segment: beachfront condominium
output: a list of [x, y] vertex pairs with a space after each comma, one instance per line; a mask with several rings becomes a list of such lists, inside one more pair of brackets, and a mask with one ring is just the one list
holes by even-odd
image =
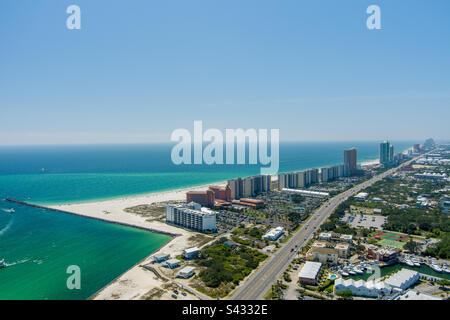
[[392, 165], [394, 161], [394, 149], [393, 145], [391, 145], [389, 141], [383, 141], [380, 145], [379, 160], [380, 164], [385, 165], [385, 166]]
[[186, 203], [189, 203], [194, 202], [199, 204], [203, 206], [213, 206], [215, 202], [215, 192], [212, 190], [208, 190], [204, 191], [190, 191], [186, 193]]
[[281, 173], [278, 175], [279, 189], [280, 191], [284, 188], [304, 188], [319, 181], [319, 173], [318, 169], [313, 168], [313, 169], [306, 170], [298, 172], [285, 173]]
[[206, 208], [202, 208], [200, 204], [192, 202], [187, 204], [180, 204], [176, 205], [168, 204], [166, 207], [166, 221], [167, 223], [202, 232], [209, 231], [216, 232], [216, 213], [213, 212]]
[[232, 194], [231, 189], [229, 185], [224, 186], [226, 187], [211, 186], [210, 185], [209, 190], [213, 191], [215, 200], [221, 200], [228, 201], [232, 200]]
[[341, 164], [327, 167], [321, 168], [321, 181], [324, 182], [332, 181], [338, 178], [343, 177], [349, 176], [349, 167], [347, 163], [343, 164]]
[[250, 177], [244, 178], [240, 178], [232, 179], [228, 181], [228, 185], [231, 190], [231, 199], [237, 199], [249, 197], [253, 197], [263, 192], [270, 191], [271, 179], [271, 175], [258, 175]]
[[355, 148], [350, 148], [352, 149], [348, 149], [344, 150], [344, 165], [348, 165], [349, 171], [349, 175], [353, 175], [356, 173], [357, 169], [357, 149]]

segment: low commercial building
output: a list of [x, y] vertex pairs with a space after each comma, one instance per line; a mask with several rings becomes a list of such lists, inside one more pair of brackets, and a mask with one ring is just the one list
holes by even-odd
[[420, 277], [419, 272], [403, 268], [404, 269], [402, 269], [385, 280], [384, 282], [389, 285], [393, 288], [397, 288], [402, 290], [406, 290], [418, 281]]
[[369, 195], [370, 194], [363, 192], [358, 193], [356, 196], [353, 197], [357, 200], [363, 201], [367, 199]]
[[354, 296], [359, 296], [376, 298], [384, 296], [389, 296], [391, 292], [391, 287], [385, 283], [380, 281], [373, 281], [375, 280], [368, 281], [360, 280], [356, 281], [352, 279], [345, 280], [341, 278], [335, 279], [334, 288], [336, 294], [343, 291], [350, 290]]
[[284, 228], [282, 227], [278, 227], [273, 229], [272, 229], [262, 236], [263, 239], [267, 239], [273, 241], [275, 241], [281, 237], [284, 233]]
[[397, 259], [401, 251], [402, 250], [384, 247], [382, 248], [372, 245], [368, 247], [368, 258], [373, 259], [374, 259], [388, 263], [393, 260]]
[[169, 259], [171, 260], [167, 260], [164, 264], [164, 266], [168, 268], [173, 269], [177, 268], [181, 266], [181, 261], [177, 259]]
[[337, 264], [340, 257], [346, 259], [349, 255], [350, 245], [346, 243], [337, 243], [337, 244], [324, 241], [315, 241], [312, 245], [310, 251], [309, 251], [314, 261], [318, 261], [325, 264]]
[[265, 204], [263, 200], [256, 199], [242, 198], [239, 200], [233, 200], [232, 203], [236, 205], [239, 205], [247, 207], [251, 207], [256, 209], [264, 207]]
[[312, 191], [308, 190], [295, 189], [283, 188], [282, 191], [283, 193], [294, 194], [298, 194], [306, 197], [319, 198], [325, 198], [329, 197], [329, 193], [325, 192]]
[[443, 299], [437, 296], [434, 296], [416, 291], [411, 289], [408, 290], [399, 294], [395, 296], [393, 300], [415, 300], [413, 301], [422, 300], [441, 300]]
[[183, 253], [184, 258], [187, 259], [192, 259], [196, 258], [198, 254], [200, 251], [200, 249], [196, 247], [192, 247], [194, 248], [185, 249]]
[[427, 180], [444, 181], [448, 180], [448, 177], [446, 173], [441, 174], [433, 172], [434, 173], [428, 172], [424, 172], [426, 173], [419, 173], [414, 175], [415, 178], [420, 179]]
[[169, 254], [165, 253], [155, 253], [157, 254], [153, 255], [153, 261], [159, 263], [167, 260], [170, 256]]
[[314, 259], [314, 261], [318, 261], [324, 264], [336, 264], [338, 261], [339, 255], [337, 250], [333, 248], [325, 247], [314, 247], [310, 249]]
[[345, 242], [352, 243], [353, 237], [352, 235], [346, 235], [344, 234], [340, 236], [340, 241]]
[[313, 262], [307, 261], [302, 268], [298, 275], [299, 277], [299, 281], [304, 284], [306, 284], [315, 285], [317, 282], [317, 278], [319, 273], [322, 266], [322, 264], [318, 262]]
[[332, 237], [332, 234], [330, 233], [320, 233], [319, 235], [319, 239], [327, 241], [331, 241]]
[[186, 266], [178, 272], [177, 277], [187, 279], [191, 277], [195, 274], [195, 268], [191, 266]]

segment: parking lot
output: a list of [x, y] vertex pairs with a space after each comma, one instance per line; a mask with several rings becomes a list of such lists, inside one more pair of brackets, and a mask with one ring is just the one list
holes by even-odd
[[373, 228], [380, 230], [383, 230], [382, 226], [386, 221], [387, 217], [378, 215], [365, 215], [345, 214], [345, 216], [340, 220], [347, 223], [352, 227], [356, 228], [359, 227], [363, 227], [368, 229]]

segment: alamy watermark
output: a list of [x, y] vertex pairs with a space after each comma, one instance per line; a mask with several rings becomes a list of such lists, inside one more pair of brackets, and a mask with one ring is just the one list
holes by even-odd
[[[77, 5], [71, 5], [67, 7], [66, 12], [69, 15], [66, 20], [66, 25], [67, 29], [72, 30], [81, 30], [81, 8]], [[377, 5], [371, 5], [366, 9], [366, 13], [370, 15], [366, 21], [366, 25], [369, 30], [381, 30], [381, 8]]]
[[[189, 130], [182, 128], [174, 130], [171, 135], [171, 141], [178, 142], [172, 149], [171, 156], [172, 162], [177, 165], [186, 164], [199, 164], [218, 165], [247, 164], [246, 157], [248, 145], [248, 164], [267, 166], [260, 168], [261, 174], [277, 174], [279, 167], [279, 129], [270, 129], [270, 156], [268, 146], [269, 142], [267, 129], [248, 129], [244, 131], [243, 129], [225, 129], [225, 139], [224, 134], [218, 129], [210, 128], [203, 132], [203, 121], [194, 121], [194, 131], [192, 135]], [[204, 146], [205, 142], [210, 144]], [[225, 159], [224, 156], [224, 146], [225, 148]]]
[[67, 267], [66, 272], [66, 273], [71, 275], [67, 278], [66, 285], [69, 290], [73, 290], [75, 289], [80, 290], [81, 288], [81, 270], [79, 266], [75, 265], [71, 265]]

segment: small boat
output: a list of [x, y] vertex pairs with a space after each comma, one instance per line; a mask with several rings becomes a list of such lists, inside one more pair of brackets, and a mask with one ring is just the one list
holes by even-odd
[[3, 268], [7, 267], [7, 265], [4, 260], [3, 258], [1, 261], [0, 259], [0, 269]]
[[350, 270], [347, 272], [351, 275], [356, 275], [356, 272], [354, 270]]
[[367, 273], [372, 273], [373, 272], [373, 268], [369, 266], [367, 266], [366, 269]]
[[441, 269], [446, 273], [450, 273], [450, 269], [446, 268]]
[[343, 277], [348, 277], [349, 275], [347, 272], [343, 271], [340, 273]]
[[405, 264], [411, 267], [414, 267], [414, 263], [413, 262], [409, 260], [405, 260]]
[[432, 264], [431, 263], [430, 268], [437, 272], [441, 273], [443, 271], [442, 268], [441, 268], [436, 264]]
[[356, 272], [357, 274], [361, 274], [364, 272], [362, 270], [358, 268], [355, 268], [353, 269], [355, 273]]
[[13, 208], [9, 209], [1, 209], [5, 212], [10, 213], [14, 213], [15, 211], [15, 209]]

